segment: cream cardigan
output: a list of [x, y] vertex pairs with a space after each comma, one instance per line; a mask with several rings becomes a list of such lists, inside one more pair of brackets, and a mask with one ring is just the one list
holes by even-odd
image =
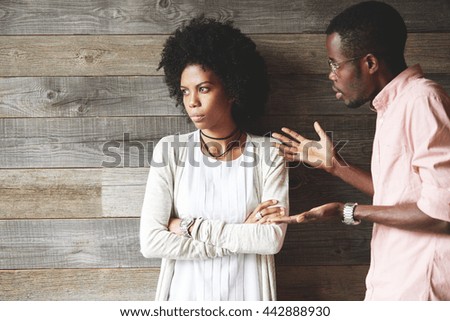
[[[172, 279], [175, 260], [187, 260], [219, 257], [236, 253], [252, 253], [257, 254], [261, 293], [260, 297], [264, 300], [276, 300], [276, 279], [274, 259], [273, 254], [277, 253], [282, 247], [286, 230], [286, 224], [227, 224], [221, 221], [197, 219], [194, 225], [191, 238], [182, 237], [168, 231], [168, 224], [170, 217], [178, 217], [173, 204], [178, 191], [177, 184], [184, 168], [183, 163], [189, 160], [189, 149], [196, 148], [192, 143], [192, 133], [168, 136], [160, 140], [154, 149], [141, 216], [140, 235], [141, 252], [145, 258], [162, 258], [160, 273], [156, 293], [155, 300], [167, 300]], [[277, 149], [271, 146], [271, 139], [248, 134], [247, 142], [256, 146], [254, 160], [258, 169], [254, 171], [255, 179], [255, 188], [261, 201], [275, 198], [279, 201], [278, 205], [285, 207], [288, 216], [288, 172], [283, 159], [278, 154]]]

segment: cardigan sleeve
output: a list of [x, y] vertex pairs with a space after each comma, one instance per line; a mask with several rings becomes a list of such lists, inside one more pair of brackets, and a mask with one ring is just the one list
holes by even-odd
[[[238, 253], [251, 253], [264, 255], [277, 254], [281, 249], [283, 244], [286, 231], [286, 224], [228, 224], [222, 221], [216, 220], [207, 220], [197, 219], [192, 232], [193, 239]], [[288, 172], [286, 164], [283, 158], [279, 156], [277, 150], [270, 145], [270, 141], [267, 139], [263, 142], [257, 141], [259, 152], [259, 164], [258, 168], [260, 177], [261, 202], [271, 199], [279, 200], [277, 206], [282, 206], [286, 208], [285, 215], [288, 215]]]
[[219, 257], [229, 255], [230, 251], [220, 247], [191, 238], [182, 237], [168, 231], [168, 222], [173, 212], [174, 190], [175, 162], [173, 148], [171, 148], [171, 136], [164, 138], [158, 142], [154, 149], [142, 209], [140, 223], [140, 242], [141, 252], [145, 258], [188, 259], [202, 259]]

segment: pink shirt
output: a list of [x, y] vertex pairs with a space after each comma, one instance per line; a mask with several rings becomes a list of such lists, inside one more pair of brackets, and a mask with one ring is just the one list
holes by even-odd
[[[450, 222], [450, 98], [438, 84], [425, 78], [419, 65], [415, 65], [402, 72], [381, 91], [372, 102], [377, 111], [377, 120], [372, 159], [372, 174], [375, 193], [373, 201], [373, 205], [392, 205], [408, 203], [416, 203], [423, 212], [434, 218]], [[374, 223], [371, 247], [371, 263], [366, 282], [367, 287], [366, 300], [450, 300], [450, 235], [440, 235], [422, 232], [411, 232]]]

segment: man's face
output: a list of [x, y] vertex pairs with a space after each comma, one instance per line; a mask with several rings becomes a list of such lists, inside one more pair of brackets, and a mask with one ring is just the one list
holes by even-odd
[[336, 33], [327, 36], [326, 43], [327, 52], [331, 65], [335, 65], [330, 69], [329, 78], [333, 83], [332, 88], [336, 93], [336, 99], [342, 99], [346, 106], [350, 108], [357, 108], [370, 100], [370, 81], [364, 67], [364, 57], [348, 57], [344, 55], [341, 49], [341, 39], [340, 35]]

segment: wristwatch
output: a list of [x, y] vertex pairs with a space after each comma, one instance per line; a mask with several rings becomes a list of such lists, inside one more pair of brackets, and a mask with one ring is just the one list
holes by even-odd
[[356, 207], [359, 204], [355, 203], [347, 203], [344, 205], [343, 212], [342, 222], [347, 225], [357, 225], [362, 221], [358, 220], [355, 220], [354, 218], [354, 214]]
[[187, 237], [191, 237], [191, 235], [189, 231], [189, 228], [194, 224], [195, 220], [195, 219], [191, 217], [186, 217], [188, 218], [182, 218], [180, 224], [180, 229], [182, 233], [182, 236]]

